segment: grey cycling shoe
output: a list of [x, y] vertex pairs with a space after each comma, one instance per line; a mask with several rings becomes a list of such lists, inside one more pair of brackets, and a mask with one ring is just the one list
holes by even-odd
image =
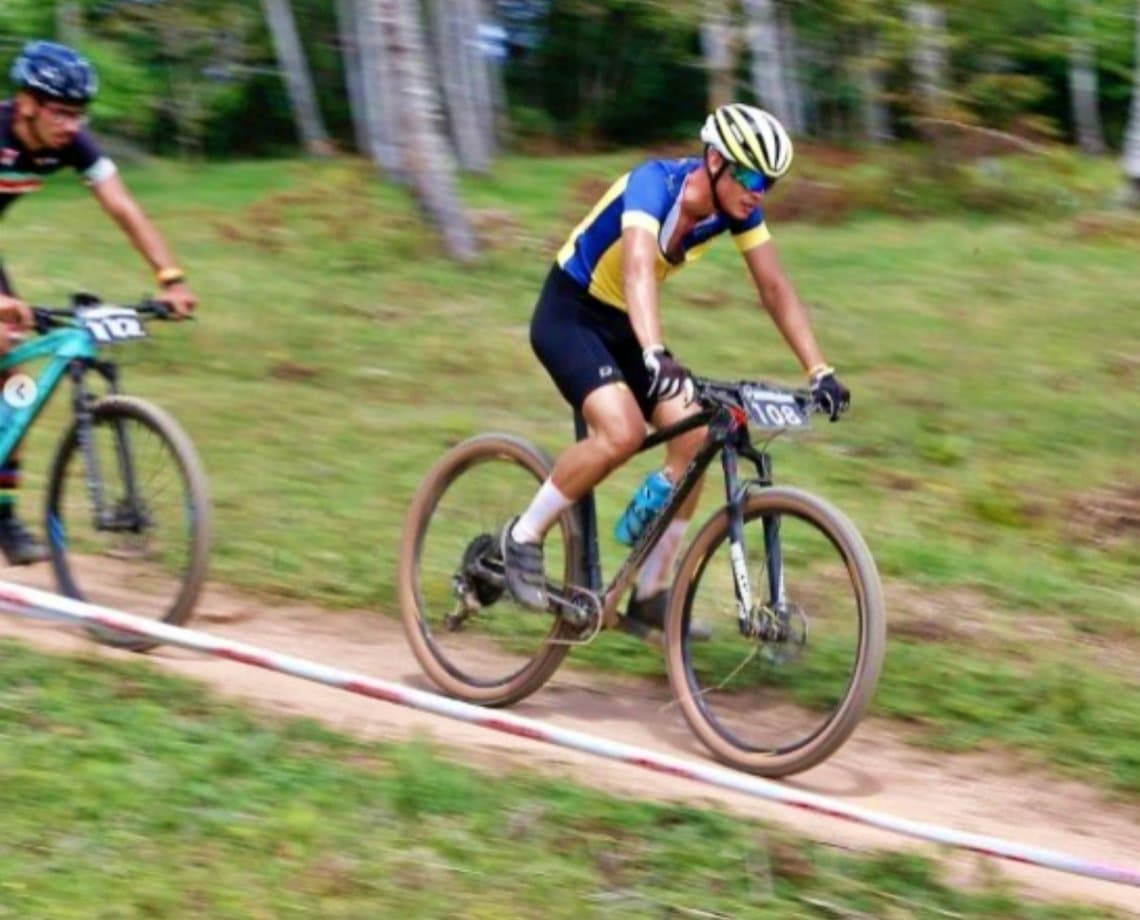
[[516, 519], [512, 519], [501, 531], [498, 540], [504, 563], [504, 573], [507, 590], [519, 604], [536, 610], [545, 610], [548, 604], [542, 543], [526, 543], [517, 541], [510, 535]]
[[46, 560], [49, 556], [48, 550], [31, 532], [13, 512], [0, 518], [0, 551], [9, 565], [16, 566], [30, 565]]
[[[635, 593], [629, 600], [625, 616], [628, 631], [644, 636], [649, 629], [664, 631], [666, 613], [670, 596], [668, 590], [662, 590], [646, 598], [638, 598]], [[695, 641], [706, 641], [712, 636], [711, 628], [703, 622], [691, 620], [689, 626], [689, 638]]]

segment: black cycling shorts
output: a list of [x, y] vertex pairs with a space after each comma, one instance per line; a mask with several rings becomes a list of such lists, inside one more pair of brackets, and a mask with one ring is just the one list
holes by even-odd
[[592, 390], [608, 384], [624, 381], [636, 399], [644, 417], [649, 420], [655, 404], [649, 395], [650, 377], [642, 359], [642, 349], [626, 313], [594, 297], [556, 264], [546, 279], [531, 322], [530, 335], [532, 348], [566, 400], [578, 411]]
[[0, 295], [14, 296], [14, 291], [4, 270], [2, 262], [0, 264]]

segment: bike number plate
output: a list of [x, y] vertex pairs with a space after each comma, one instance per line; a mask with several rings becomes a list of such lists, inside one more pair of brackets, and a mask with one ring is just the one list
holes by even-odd
[[752, 422], [761, 428], [782, 430], [808, 427], [809, 422], [806, 412], [793, 394], [783, 391], [754, 386], [749, 386], [742, 389], [746, 409]]
[[115, 306], [90, 307], [77, 313], [77, 318], [82, 326], [88, 330], [99, 344], [104, 344], [141, 339], [148, 336], [143, 324], [136, 311], [130, 308]]

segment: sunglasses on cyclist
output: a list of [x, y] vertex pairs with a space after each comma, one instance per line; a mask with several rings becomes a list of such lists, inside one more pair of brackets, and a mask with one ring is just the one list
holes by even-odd
[[731, 162], [728, 167], [730, 174], [734, 180], [747, 190], [753, 192], [764, 192], [771, 189], [774, 185], [776, 180], [762, 173]]
[[52, 122], [59, 125], [68, 124], [75, 124], [81, 127], [87, 123], [89, 117], [84, 109], [71, 108], [51, 102], [40, 101], [40, 110], [45, 113]]

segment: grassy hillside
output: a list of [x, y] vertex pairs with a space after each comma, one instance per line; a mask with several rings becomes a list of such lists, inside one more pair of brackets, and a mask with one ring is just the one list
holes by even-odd
[[[778, 480], [819, 491], [846, 511], [864, 532], [887, 581], [892, 637], [876, 710], [917, 726], [916, 738], [951, 749], [998, 742], [1134, 796], [1140, 789], [1140, 625], [1135, 575], [1140, 558], [1136, 423], [1140, 320], [1136, 291], [1134, 222], [1098, 213], [1115, 181], [1115, 167], [1102, 163], [1072, 174], [1007, 160], [1005, 185], [1037, 194], [1042, 206], [1029, 220], [976, 211], [914, 221], [860, 209], [828, 224], [773, 222], [782, 258], [810, 307], [824, 348], [855, 393], [850, 418], [774, 448]], [[464, 185], [487, 252], [474, 268], [449, 264], [404, 197], [358, 164], [272, 163], [149, 167], [127, 177], [176, 246], [203, 301], [199, 324], [161, 329], [154, 343], [122, 351], [128, 388], [170, 408], [193, 434], [212, 476], [219, 526], [213, 576], [266, 593], [392, 611], [397, 540], [408, 498], [431, 461], [454, 441], [487, 428], [515, 431], [554, 451], [570, 437], [570, 415], [528, 349], [526, 323], [553, 252], [608, 180], [636, 156], [501, 161], [493, 176]], [[80, 288], [132, 298], [150, 283], [139, 262], [78, 186], [61, 179], [4, 218], [4, 260], [27, 298], [43, 304]], [[662, 309], [668, 338], [684, 361], [705, 374], [795, 379], [796, 365], [753, 296], [735, 249], [727, 242], [669, 284]], [[606, 635], [574, 663], [661, 674], [657, 653]], [[598, 494], [607, 561], [619, 558], [607, 534], [649, 459], [620, 472]], [[33, 435], [24, 459], [32, 490], [40, 486], [63, 405]], [[862, 181], [863, 172], [807, 163], [829, 182]]]
[[78, 659], [61, 668], [59, 660], [0, 642], [0, 813], [0, 916], [87, 920], [147, 918], [358, 918], [382, 916], [428, 918], [734, 917], [773, 920], [823, 916], [1037, 920], [1107, 920], [1114, 914], [1102, 908], [1038, 905], [989, 883], [981, 891], [957, 892], [929, 861], [906, 855], [859, 857], [837, 849], [806, 844], [752, 822], [734, 821], [712, 811], [624, 802], [560, 782], [519, 774], [490, 777], [439, 759], [427, 746], [366, 744], [349, 740], [308, 721], [272, 722], [215, 701], [199, 686], [159, 675], [138, 661], [122, 665]]

